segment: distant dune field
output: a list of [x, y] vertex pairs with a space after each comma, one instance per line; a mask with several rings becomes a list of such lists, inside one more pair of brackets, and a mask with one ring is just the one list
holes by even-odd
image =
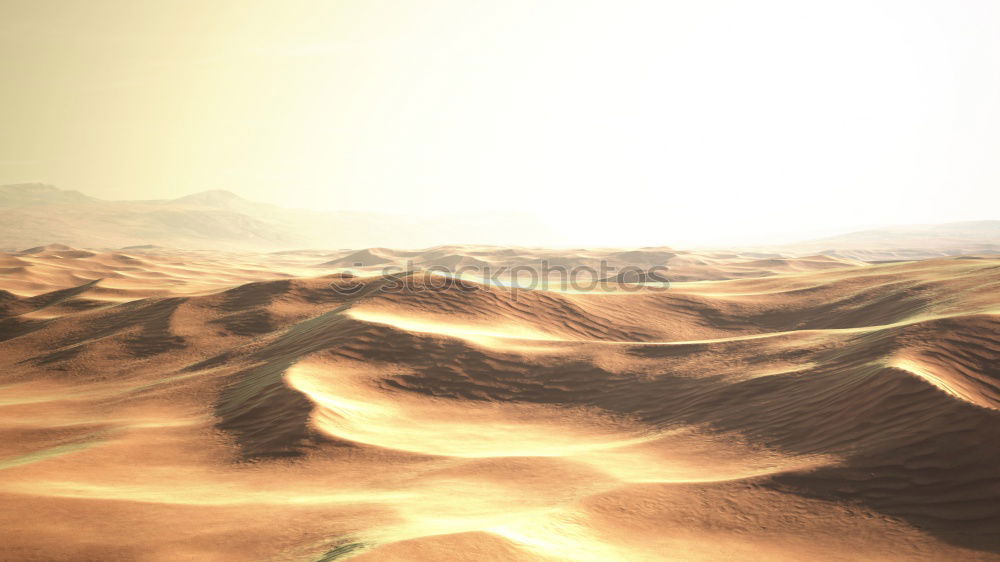
[[[105, 200], [43, 183], [0, 185], [0, 209], [7, 228], [0, 229], [0, 252], [56, 243], [108, 250], [139, 245], [219, 251], [291, 251], [303, 248], [326, 248], [331, 240], [342, 248], [381, 246], [412, 248], [405, 251], [377, 248], [338, 252], [330, 259], [371, 264], [419, 255], [422, 262], [452, 266], [441, 252], [411, 250], [435, 245], [469, 263], [484, 255], [499, 261], [509, 254], [524, 257], [518, 250], [493, 246], [441, 246], [459, 240], [469, 243], [531, 246], [546, 245], [564, 247], [571, 242], [533, 217], [516, 213], [475, 213], [421, 217], [380, 213], [291, 209], [246, 199], [230, 191], [213, 190], [171, 199], [143, 200]], [[768, 247], [742, 248], [742, 254], [756, 253], [761, 258], [823, 256], [839, 259], [874, 261], [909, 260], [975, 254], [1000, 254], [1000, 220], [983, 220], [939, 224], [883, 227]], [[531, 256], [578, 263], [577, 257], [593, 257], [592, 250], [544, 250], [535, 248]], [[708, 261], [732, 254], [733, 247], [703, 253]], [[642, 251], [645, 260], [652, 252]]]
[[[382, 248], [261, 254], [184, 251], [152, 247], [97, 252], [52, 244], [0, 256], [0, 559], [11, 560], [781, 560], [1000, 560], [1000, 257], [985, 255], [873, 264], [847, 256], [790, 257], [758, 252], [684, 252], [664, 248], [576, 251], [454, 245], [410, 252]], [[535, 266], [543, 260], [568, 266], [669, 267], [670, 286], [610, 283], [587, 290], [509, 288], [467, 275], [450, 284], [430, 267]]]

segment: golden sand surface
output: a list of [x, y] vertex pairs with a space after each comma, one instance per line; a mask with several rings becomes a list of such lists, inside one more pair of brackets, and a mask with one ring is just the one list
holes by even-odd
[[[999, 560], [1000, 543], [1000, 257], [982, 257], [876, 264], [822, 258], [764, 259], [734, 254], [676, 254], [671, 288], [633, 287], [629, 291], [516, 290], [467, 278], [462, 284], [442, 284], [434, 274], [415, 271], [401, 288], [378, 268], [416, 256], [383, 248], [357, 253], [220, 254], [162, 249], [102, 253], [53, 245], [0, 257], [0, 560], [631, 560]], [[512, 252], [473, 246], [436, 252], [436, 261], [509, 263]], [[567, 263], [591, 263], [622, 251], [562, 254]], [[618, 255], [649, 265], [665, 256], [651, 255]]]

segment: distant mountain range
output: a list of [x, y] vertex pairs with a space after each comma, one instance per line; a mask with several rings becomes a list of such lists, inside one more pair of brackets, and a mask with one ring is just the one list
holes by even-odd
[[61, 243], [77, 247], [108, 248], [150, 244], [190, 249], [263, 250], [360, 248], [374, 246], [417, 248], [454, 242], [531, 244], [540, 239], [553, 239], [552, 233], [526, 215], [497, 214], [457, 217], [420, 218], [353, 212], [318, 212], [288, 209], [273, 205], [250, 201], [228, 191], [208, 191], [169, 200], [144, 200], [112, 201], [93, 198], [77, 191], [63, 190], [49, 185], [33, 183], [0, 186], [0, 210], [3, 214], [3, 225], [0, 229], [0, 249], [14, 250], [51, 243]]
[[[526, 214], [492, 214], [420, 218], [353, 212], [328, 212], [297, 210], [247, 200], [229, 191], [208, 191], [169, 200], [109, 201], [43, 184], [32, 183], [0, 186], [0, 209], [3, 219], [0, 228], [0, 250], [17, 250], [54, 243], [93, 248], [117, 248], [139, 245], [155, 245], [189, 249], [273, 251], [299, 249], [359, 249], [376, 247], [421, 248], [449, 244], [545, 246], [560, 236]], [[979, 221], [871, 229], [815, 240], [752, 250], [789, 255], [822, 255], [870, 261], [903, 260], [974, 254], [1000, 254], [1000, 221]]]
[[923, 259], [948, 256], [1000, 254], [1000, 220], [955, 222], [941, 224], [896, 226], [865, 230], [809, 241], [780, 246], [774, 249], [780, 252], [800, 255], [817, 254], [869, 261], [889, 261]]

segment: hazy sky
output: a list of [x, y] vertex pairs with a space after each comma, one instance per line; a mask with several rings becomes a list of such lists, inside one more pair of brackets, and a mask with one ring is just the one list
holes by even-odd
[[297, 207], [431, 214], [519, 210], [536, 214], [570, 240], [590, 244], [671, 244], [761, 240], [773, 233], [806, 233], [853, 226], [997, 218], [1000, 197], [1000, 1], [716, 1], [586, 2], [581, 0], [236, 2], [0, 0], [0, 183], [42, 181], [105, 198], [168, 198], [208, 189], [229, 189], [253, 199]]

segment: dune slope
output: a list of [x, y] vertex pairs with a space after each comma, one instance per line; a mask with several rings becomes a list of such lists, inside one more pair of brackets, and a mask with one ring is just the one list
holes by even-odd
[[[713, 264], [705, 280], [621, 292], [516, 290], [420, 272], [356, 277], [316, 263], [373, 265], [407, 256], [386, 248], [338, 257], [287, 253], [254, 259], [151, 251], [105, 253], [48, 247], [3, 256], [0, 280], [0, 559], [286, 560], [475, 560], [1000, 559], [1000, 259], [943, 259], [878, 265], [739, 260], [679, 253], [687, 261]], [[503, 263], [511, 252], [445, 249], [433, 259]], [[619, 259], [660, 261], [674, 257], [647, 253]]]

